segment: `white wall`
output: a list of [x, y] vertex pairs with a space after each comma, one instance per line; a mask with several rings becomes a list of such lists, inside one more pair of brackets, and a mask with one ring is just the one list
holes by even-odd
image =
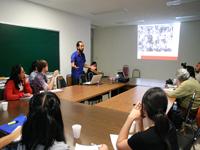
[[123, 64], [128, 64], [130, 69], [137, 68], [141, 70], [141, 76], [145, 78], [163, 79], [167, 79], [174, 76], [176, 71], [180, 66], [180, 62], [188, 62], [188, 64], [193, 65], [200, 61], [200, 21], [195, 22], [189, 22], [181, 24], [180, 42], [179, 49], [179, 57], [177, 61], [167, 61], [137, 60], [137, 51], [136, 53], [137, 47], [137, 26], [126, 26], [114, 27], [100, 28], [96, 28], [94, 32], [94, 43], [93, 60], [96, 60], [98, 63], [98, 67], [105, 72], [106, 75], [112, 75], [122, 68]]
[[75, 44], [79, 40], [84, 41], [85, 45], [85, 51], [87, 62], [90, 63], [90, 21], [81, 17], [73, 15], [52, 9], [38, 5], [28, 2], [21, 0], [0, 0], [0, 22], [29, 27], [39, 28], [44, 29], [55, 30], [60, 32], [60, 52], [59, 50], [60, 56], [60, 68], [61, 74], [65, 76], [66, 74], [71, 73], [70, 61], [70, 57], [72, 53], [76, 48]]

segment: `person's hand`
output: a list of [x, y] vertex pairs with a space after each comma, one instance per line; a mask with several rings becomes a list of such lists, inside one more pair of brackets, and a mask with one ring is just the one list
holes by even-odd
[[129, 115], [129, 118], [134, 119], [132, 120], [139, 119], [141, 118], [142, 105], [139, 101], [133, 108]]
[[91, 71], [92, 70], [96, 70], [96, 67], [94, 66], [90, 66]]
[[33, 95], [29, 93], [24, 93], [24, 97], [29, 97]]
[[102, 144], [100, 148], [99, 146], [99, 150], [108, 150], [108, 148], [106, 144]]
[[21, 134], [22, 126], [18, 126], [11, 134], [13, 136], [13, 140], [14, 139], [18, 138]]
[[59, 73], [58, 69], [57, 71], [56, 69], [53, 74], [54, 77], [56, 77]]

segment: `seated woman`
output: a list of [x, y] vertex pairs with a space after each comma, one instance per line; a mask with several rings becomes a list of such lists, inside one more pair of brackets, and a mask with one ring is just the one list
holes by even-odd
[[[167, 117], [166, 113], [165, 115], [167, 109], [168, 101], [167, 97], [165, 93], [161, 88], [156, 87], [148, 90], [144, 95], [142, 99], [142, 104], [140, 103], [136, 104], [136, 105], [132, 110], [127, 119], [119, 134], [119, 136], [117, 142], [117, 146], [118, 150], [147, 150], [151, 149], [158, 150], [176, 150], [178, 149], [178, 145], [176, 131], [174, 127], [170, 121]], [[128, 139], [128, 136], [130, 128], [134, 120], [138, 120], [142, 126], [142, 117], [144, 116], [147, 117], [148, 120], [152, 122], [152, 126], [147, 129], [143, 131], [143, 129], [141, 125], [140, 127], [140, 131], [139, 132], [134, 134], [131, 138]]]
[[[199, 97], [200, 93], [200, 85], [197, 80], [195, 80], [192, 76], [191, 78], [189, 72], [185, 69], [179, 69], [176, 74], [176, 77], [178, 81], [178, 86], [175, 90], [166, 92], [169, 97], [173, 97], [177, 99], [176, 100], [181, 108], [186, 109], [187, 109], [192, 96], [195, 91], [197, 96], [198, 97]], [[196, 98], [192, 107], [192, 110], [197, 110], [197, 109], [200, 105], [200, 99]]]
[[48, 71], [48, 65], [47, 61], [43, 60], [40, 60], [38, 63], [37, 70], [38, 68], [38, 72], [33, 81], [32, 88], [33, 86], [33, 93], [39, 93], [39, 91], [46, 90], [44, 91], [48, 90], [52, 90], [53, 88], [54, 83], [55, 79], [58, 74], [58, 70], [54, 71], [54, 72], [53, 76], [49, 82], [48, 81], [46, 74]]
[[52, 149], [50, 150], [57, 149], [64, 150], [69, 149], [67, 144], [66, 143], [64, 132], [64, 126], [60, 108], [60, 101], [58, 97], [53, 93], [49, 92], [42, 92], [44, 93], [37, 94], [32, 97], [29, 103], [29, 112], [27, 117], [27, 121], [24, 124], [22, 130], [22, 138], [20, 143], [18, 147], [18, 150], [40, 149]]
[[[56, 94], [55, 94], [51, 92], [44, 92], [39, 94], [35, 94], [30, 100], [29, 105], [29, 111], [27, 116], [27, 120], [24, 124], [22, 128], [22, 135], [21, 140], [17, 146], [17, 150], [32, 150], [30, 149], [39, 150], [43, 150], [47, 149], [52, 150], [67, 150], [70, 148], [69, 147], [66, 143], [66, 141], [64, 133], [64, 125], [62, 117], [62, 115], [60, 107], [60, 101]], [[21, 128], [18, 129], [18, 130], [9, 135], [2, 138], [0, 138], [0, 148], [2, 148], [8, 144], [12, 142], [12, 140], [13, 140], [20, 135]], [[101, 150], [107, 150], [107, 146], [103, 144], [100, 149]]]
[[9, 100], [17, 100], [23, 97], [30, 96], [31, 96], [32, 92], [32, 90], [29, 83], [28, 79], [26, 78], [24, 70], [22, 66], [20, 65], [15, 65], [17, 66], [13, 66], [11, 72], [10, 77], [6, 83], [5, 85], [4, 94], [4, 99]]

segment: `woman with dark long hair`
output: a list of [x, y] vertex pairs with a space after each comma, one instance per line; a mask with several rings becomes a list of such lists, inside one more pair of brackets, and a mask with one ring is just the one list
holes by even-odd
[[32, 90], [30, 86], [29, 82], [25, 75], [25, 72], [22, 66], [18, 64], [18, 65], [12, 67], [12, 68], [11, 72], [10, 77], [7, 81], [5, 85], [4, 94], [4, 99], [9, 100], [17, 100], [21, 98], [22, 97], [31, 96], [32, 92]]
[[[168, 101], [167, 97], [165, 93], [161, 88], [156, 87], [148, 90], [144, 95], [142, 99], [142, 105], [141, 103], [135, 104], [137, 105], [133, 108], [126, 121], [120, 132], [117, 142], [117, 144], [118, 150], [147, 150], [151, 149], [156, 150], [178, 150], [178, 148], [177, 137], [175, 128], [170, 121], [167, 116], [166, 113], [168, 102]], [[141, 125], [142, 123], [142, 117], [145, 117], [143, 116], [147, 117], [147, 119], [153, 123], [149, 128], [143, 131], [143, 129], [141, 126], [139, 132], [134, 134], [131, 138], [128, 139], [129, 130], [130, 130], [132, 123], [136, 120], [140, 122]]]
[[57, 149], [64, 150], [69, 149], [67, 144], [66, 143], [64, 132], [64, 126], [60, 108], [60, 101], [56, 94], [49, 92], [45, 92], [43, 93], [37, 94], [32, 97], [29, 104], [29, 112], [27, 117], [27, 121], [24, 124], [22, 130], [22, 138], [20, 143], [18, 147], [18, 150], [45, 150], [49, 149], [52, 150]]

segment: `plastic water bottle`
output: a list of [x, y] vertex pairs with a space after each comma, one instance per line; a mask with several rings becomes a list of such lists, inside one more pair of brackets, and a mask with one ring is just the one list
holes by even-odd
[[176, 111], [178, 107], [177, 104], [177, 102], [174, 102], [173, 105], [173, 110]]

